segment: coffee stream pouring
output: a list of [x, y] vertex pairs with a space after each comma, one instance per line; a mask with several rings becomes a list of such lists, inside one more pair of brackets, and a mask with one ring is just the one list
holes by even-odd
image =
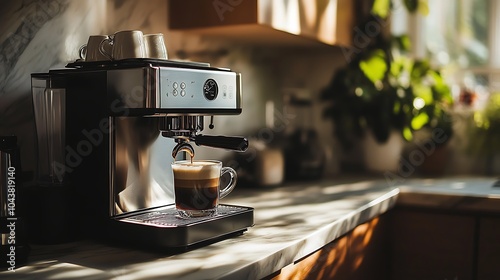
[[178, 153], [181, 152], [185, 152], [188, 154], [189, 154], [191, 162], [192, 162], [195, 155], [194, 149], [189, 143], [185, 142], [180, 142], [173, 148], [172, 155], [173, 159], [176, 159]]

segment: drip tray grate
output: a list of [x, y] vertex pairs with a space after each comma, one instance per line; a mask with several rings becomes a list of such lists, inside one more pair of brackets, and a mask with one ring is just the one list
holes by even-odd
[[213, 216], [207, 217], [202, 217], [184, 218], [177, 215], [177, 210], [173, 207], [168, 207], [145, 213], [132, 216], [128, 218], [125, 218], [121, 221], [125, 221], [137, 223], [153, 224], [154, 225], [170, 227], [177, 226], [188, 226], [191, 224], [201, 223], [206, 222], [211, 220], [224, 219], [225, 216], [238, 214], [240, 212], [245, 212], [249, 209], [245, 207], [232, 206], [228, 205], [220, 205], [217, 210], [217, 214]]
[[216, 215], [208, 217], [185, 218], [178, 216], [175, 205], [171, 204], [162, 207], [147, 209], [121, 216], [114, 217], [112, 220], [110, 233], [115, 238], [124, 237], [122, 241], [132, 244], [149, 247], [173, 247], [177, 248], [181, 247], [186, 248], [196, 244], [214, 242], [234, 235], [238, 233], [243, 233], [249, 227], [253, 226], [254, 221], [253, 216], [253, 208], [233, 205], [219, 205], [218, 210]]

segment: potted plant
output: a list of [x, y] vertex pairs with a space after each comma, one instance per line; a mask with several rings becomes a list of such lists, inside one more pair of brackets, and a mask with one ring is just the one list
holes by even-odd
[[[426, 127], [449, 125], [445, 121], [449, 120], [446, 114], [445, 106], [452, 101], [450, 91], [439, 72], [431, 67], [430, 63], [424, 60], [414, 60], [408, 54], [410, 45], [408, 36], [401, 36], [397, 37], [381, 32], [372, 38], [366, 48], [351, 59], [347, 65], [336, 73], [331, 82], [322, 92], [322, 99], [329, 102], [324, 111], [324, 116], [333, 120], [335, 134], [343, 148], [350, 149], [361, 139], [365, 139], [365, 143], [375, 142], [388, 149], [377, 154], [375, 146], [365, 147], [365, 163], [367, 168], [374, 171], [392, 171], [397, 170], [403, 146], [403, 140], [409, 141], [413, 139], [413, 132]], [[364, 30], [364, 26], [371, 22], [381, 22], [387, 19], [380, 17], [379, 13], [371, 13], [367, 19], [360, 24], [359, 29]], [[392, 163], [388, 163], [391, 153], [393, 156]], [[371, 162], [380, 158], [382, 162]], [[374, 8], [378, 5], [375, 0]]]
[[498, 176], [500, 171], [500, 147], [498, 143], [500, 143], [500, 93], [491, 93], [488, 99], [486, 106], [481, 110], [474, 112], [472, 123], [471, 136], [474, 141], [469, 142], [469, 152], [474, 155], [484, 160], [485, 171], [486, 175], [494, 175]]
[[[453, 98], [449, 87], [438, 70], [432, 68], [428, 61], [419, 61], [414, 64], [411, 81], [415, 95], [414, 106], [418, 111], [418, 115], [415, 116], [412, 123], [412, 130], [421, 132], [419, 139], [414, 139], [414, 144], [410, 149], [407, 162], [411, 162], [414, 166], [422, 175], [427, 175], [436, 176], [444, 174], [449, 151], [447, 145], [453, 134], [453, 120], [452, 116]], [[417, 156], [412, 159], [412, 154]]]

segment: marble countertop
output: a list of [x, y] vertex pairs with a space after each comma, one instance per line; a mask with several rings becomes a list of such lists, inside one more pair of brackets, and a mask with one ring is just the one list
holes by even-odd
[[396, 203], [407, 206], [414, 206], [432, 208], [439, 208], [444, 210], [459, 211], [470, 211], [496, 213], [500, 213], [500, 184], [497, 178], [488, 179], [484, 178], [456, 178], [452, 179], [430, 179], [412, 180], [398, 185], [400, 192]]
[[306, 256], [353, 229], [358, 225], [388, 211], [398, 203], [412, 205], [433, 206], [496, 211], [500, 212], [500, 188], [492, 186], [496, 179], [474, 178], [456, 178], [436, 180], [409, 180], [393, 183], [386, 180], [338, 180], [298, 184], [266, 189], [239, 189], [225, 199], [223, 203], [254, 207], [255, 211], [254, 217], [255, 225], [242, 235], [223, 240], [191, 251], [173, 255], [116, 247], [98, 243], [89, 240], [49, 246], [33, 246], [29, 264], [10, 272], [0, 272], [1, 279], [69, 279], [73, 278], [102, 279], [260, 279]]

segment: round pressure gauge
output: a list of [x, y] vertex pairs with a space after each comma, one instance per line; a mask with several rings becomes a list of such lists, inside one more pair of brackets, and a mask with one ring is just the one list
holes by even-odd
[[206, 99], [209, 100], [213, 100], [217, 97], [218, 93], [218, 86], [215, 80], [211, 79], [207, 79], [209, 80], [206, 80], [203, 86], [203, 93]]

